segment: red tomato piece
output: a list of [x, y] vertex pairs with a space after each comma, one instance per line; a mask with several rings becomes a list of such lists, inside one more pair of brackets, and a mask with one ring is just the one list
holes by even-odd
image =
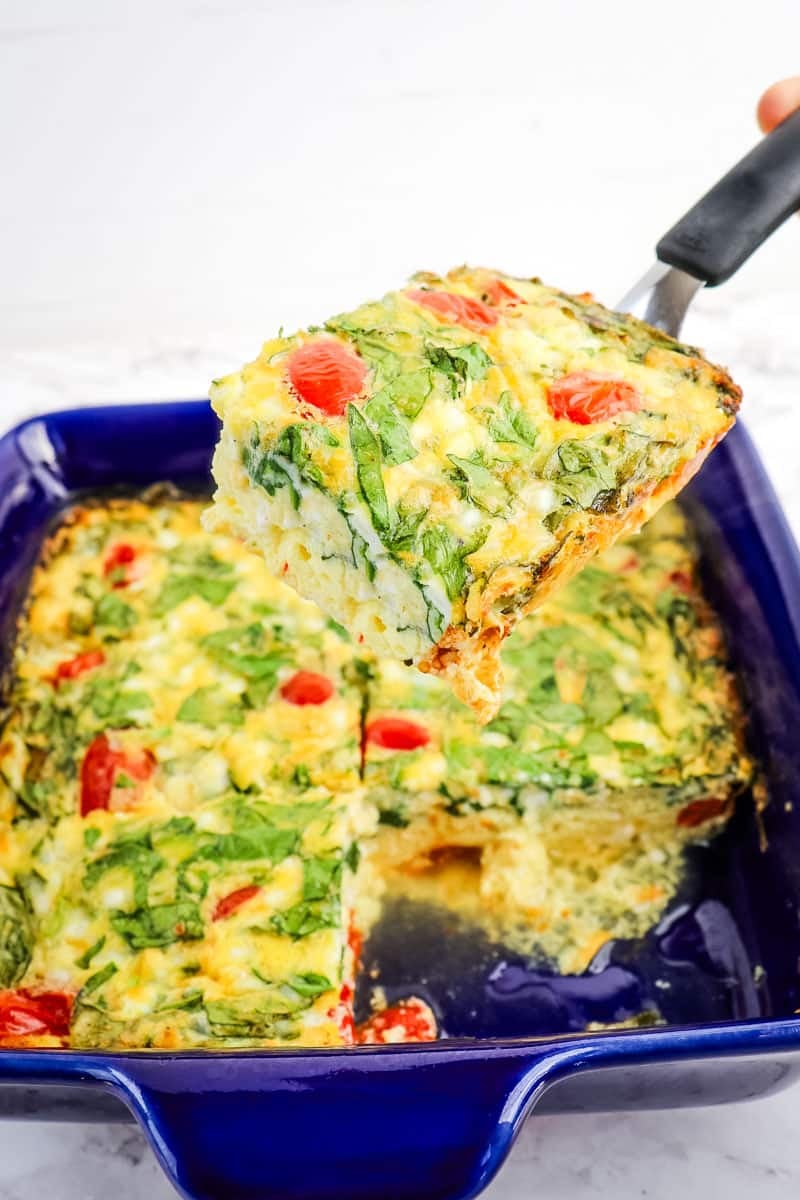
[[724, 814], [728, 807], [728, 801], [723, 797], [711, 797], [703, 799], [699, 799], [691, 802], [678, 812], [676, 819], [677, 825], [684, 828], [694, 828]]
[[25, 990], [0, 991], [0, 1038], [7, 1038], [46, 1034], [65, 1038], [69, 1033], [72, 999], [71, 994], [60, 992], [32, 992]]
[[53, 676], [53, 682], [57, 687], [60, 682], [76, 678], [83, 674], [100, 666], [106, 661], [104, 652], [99, 649], [87, 651], [59, 664]]
[[678, 590], [686, 594], [691, 594], [693, 588], [691, 576], [686, 572], [682, 570], [675, 570], [670, 573], [668, 577], [669, 583]]
[[326, 676], [318, 673], [307, 671], [298, 671], [281, 686], [280, 693], [283, 699], [292, 704], [300, 706], [313, 705], [321, 705], [331, 698], [335, 690], [333, 682]]
[[388, 716], [376, 718], [366, 726], [366, 742], [391, 750], [413, 750], [427, 745], [431, 739], [428, 731], [420, 724], [406, 718]]
[[228, 917], [240, 907], [259, 893], [261, 889], [258, 885], [248, 885], [232, 892], [218, 901], [212, 913], [212, 921], [217, 921]]
[[351, 926], [348, 932], [348, 946], [352, 953], [353, 957], [354, 969], [357, 969], [358, 965], [361, 961], [363, 949], [363, 935], [355, 926]]
[[103, 568], [104, 575], [108, 576], [114, 573], [118, 573], [118, 577], [114, 579], [113, 586], [117, 588], [126, 587], [130, 583], [129, 572], [125, 569], [136, 560], [136, 549], [128, 543], [118, 543], [110, 549], [104, 561]]
[[523, 302], [522, 297], [502, 280], [496, 278], [489, 281], [483, 291], [487, 304], [498, 307], [507, 306], [513, 306]]
[[357, 353], [334, 339], [326, 339], [306, 343], [290, 353], [287, 360], [287, 371], [291, 386], [300, 399], [331, 416], [342, 416], [349, 402], [359, 395], [363, 388], [367, 370], [366, 364]]
[[547, 392], [548, 403], [554, 418], [569, 420], [577, 424], [587, 425], [608, 420], [620, 413], [639, 410], [642, 406], [642, 397], [636, 388], [625, 381], [585, 371], [567, 375], [549, 385]]
[[486, 329], [496, 324], [498, 319], [497, 313], [481, 301], [455, 293], [431, 290], [413, 289], [405, 294], [412, 300], [433, 312], [448, 324], [459, 324], [478, 332]]
[[89, 745], [84, 756], [81, 768], [81, 784], [80, 801], [81, 815], [85, 816], [91, 811], [108, 808], [117, 764], [117, 756], [112, 750], [105, 734], [100, 734]]
[[356, 1028], [355, 1033], [356, 1044], [365, 1045], [430, 1041], [437, 1038], [437, 1027], [435, 1015], [429, 1006], [419, 998], [411, 997], [376, 1013]]
[[338, 1021], [340, 1031], [345, 1045], [353, 1045], [355, 1041], [355, 1028], [354, 1019], [352, 1013], [346, 1005], [338, 1005], [333, 1014]]
[[99, 734], [90, 744], [85, 753], [81, 767], [80, 810], [82, 816], [99, 809], [108, 810], [117, 772], [123, 772], [135, 780], [141, 782], [149, 778], [155, 766], [155, 759], [151, 751], [144, 749], [125, 751], [113, 749], [106, 734]]

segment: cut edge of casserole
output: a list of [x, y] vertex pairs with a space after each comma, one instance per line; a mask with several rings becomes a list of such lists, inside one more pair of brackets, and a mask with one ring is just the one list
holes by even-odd
[[[206, 525], [245, 539], [287, 583], [319, 604], [379, 657], [393, 657], [443, 677], [484, 723], [496, 713], [502, 689], [500, 647], [514, 625], [566, 582], [599, 550], [637, 529], [685, 485], [733, 423], [741, 393], [722, 369], [642, 322], [610, 312], [586, 296], [569, 296], [531, 281], [464, 266], [442, 277], [422, 272], [411, 287], [332, 319], [325, 326], [268, 342], [254, 363], [212, 385], [212, 402], [224, 425], [212, 468], [218, 486]], [[316, 378], [306, 390], [294, 366], [316, 351], [333, 359], [321, 368], [323, 387], [333, 387], [337, 402], [326, 410]]]

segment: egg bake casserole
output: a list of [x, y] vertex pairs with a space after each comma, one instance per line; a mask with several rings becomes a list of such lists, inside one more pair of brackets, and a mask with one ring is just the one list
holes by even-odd
[[240, 535], [263, 554], [270, 569], [316, 603], [380, 656], [412, 664], [447, 681], [484, 723], [495, 715], [502, 699], [501, 645], [516, 623], [574, 575], [591, 556], [624, 534], [633, 532], [688, 481], [733, 423], [741, 394], [725, 372], [692, 348], [633, 318], [609, 311], [586, 296], [570, 296], [531, 280], [463, 267], [441, 277], [424, 272], [406, 287], [310, 329], [268, 341], [254, 362], [213, 384], [211, 397], [224, 425], [213, 468], [218, 487], [208, 527]]
[[502, 924], [523, 929], [557, 966], [582, 969], [603, 940], [647, 929], [664, 909], [681, 847], [722, 827], [753, 771], [742, 745], [742, 719], [718, 624], [699, 588], [692, 537], [678, 508], [669, 506], [639, 535], [610, 549], [517, 629], [504, 646], [506, 681], [499, 712], [487, 727], [454, 698], [446, 682], [370, 653], [320, 610], [270, 575], [262, 559], [230, 537], [201, 528], [199, 501], [162, 498], [110, 501], [73, 509], [51, 538], [34, 573], [5, 700], [0, 747], [0, 1042], [5, 1045], [183, 1049], [346, 1044], [436, 1037], [435, 1013], [413, 996], [354, 1025], [353, 995], [362, 939], [377, 917], [382, 887], [393, 873], [426, 871], [454, 847], [480, 856], [479, 904]]

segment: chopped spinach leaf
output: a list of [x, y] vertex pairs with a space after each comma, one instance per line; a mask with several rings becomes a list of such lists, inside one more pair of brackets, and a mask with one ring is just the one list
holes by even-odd
[[545, 465], [543, 475], [550, 480], [565, 499], [583, 509], [590, 509], [599, 498], [614, 494], [617, 486], [616, 475], [599, 447], [593, 445], [588, 438], [583, 440], [569, 440], [562, 443], [552, 454]]
[[510, 499], [508, 491], [500, 480], [491, 471], [479, 452], [475, 452], [470, 458], [463, 458], [449, 453], [448, 458], [457, 471], [456, 481], [463, 495], [468, 497], [478, 506], [492, 515], [496, 515], [507, 508]]
[[75, 965], [82, 969], [88, 969], [92, 960], [103, 947], [107, 938], [103, 934], [98, 940], [81, 955], [75, 959]]
[[33, 818], [51, 819], [52, 814], [50, 801], [55, 789], [54, 782], [47, 780], [31, 780], [26, 777], [17, 795], [20, 803], [25, 810], [26, 815]]
[[348, 407], [348, 423], [351, 447], [360, 489], [371, 515], [373, 525], [379, 534], [386, 536], [390, 534], [392, 526], [391, 514], [384, 486], [381, 467], [382, 455], [380, 443], [370, 428], [360, 410], [351, 403]]
[[162, 616], [194, 595], [198, 596], [213, 606], [219, 606], [226, 600], [236, 583], [233, 565], [220, 559], [209, 551], [199, 553], [192, 548], [181, 548], [170, 552], [170, 572], [165, 580], [155, 604], [155, 615]]
[[426, 345], [425, 353], [432, 366], [448, 378], [452, 397], [456, 398], [461, 392], [467, 379], [482, 381], [493, 362], [478, 343], [471, 343], [464, 346], [442, 346], [431, 344]]
[[23, 975], [30, 961], [33, 942], [33, 919], [30, 907], [22, 890], [16, 887], [0, 885], [0, 987], [13, 987]]
[[164, 865], [164, 859], [152, 849], [148, 836], [138, 839], [132, 839], [117, 843], [103, 855], [88, 864], [83, 877], [84, 886], [88, 889], [94, 888], [106, 872], [122, 868], [131, 872], [134, 882], [134, 898], [137, 905], [142, 906], [146, 904], [149, 881]]
[[129, 664], [120, 676], [109, 678], [100, 678], [92, 680], [87, 686], [85, 695], [94, 715], [102, 721], [104, 727], [121, 728], [139, 723], [141, 713], [152, 706], [151, 697], [144, 691], [125, 688], [127, 681], [137, 673], [139, 668], [134, 664]]
[[287, 981], [288, 985], [301, 996], [306, 998], [315, 999], [320, 995], [332, 988], [333, 984], [325, 975], [311, 971], [300, 974], [292, 974]]
[[109, 962], [106, 966], [102, 968], [89, 977], [84, 984], [81, 990], [81, 995], [85, 997], [95, 991], [109, 980], [119, 969], [115, 963]]
[[[264, 628], [259, 622], [246, 626], [229, 627], [201, 638], [200, 644], [209, 656], [228, 669], [236, 672], [249, 679], [272, 685], [281, 667], [292, 660], [288, 646], [267, 646]], [[272, 631], [276, 637], [276, 627]]]
[[380, 392], [367, 403], [364, 410], [365, 415], [376, 428], [380, 442], [384, 461], [389, 465], [397, 465], [412, 459], [417, 455], [417, 451], [411, 440], [407, 422], [384, 392]]
[[311, 786], [311, 778], [309, 770], [307, 766], [303, 764], [299, 764], [295, 766], [292, 775], [292, 781], [294, 785], [303, 788], [307, 788]]
[[309, 857], [303, 861], [303, 890], [302, 895], [304, 900], [315, 900], [327, 897], [332, 890], [338, 887], [341, 878], [342, 866], [342, 859], [338, 857]]
[[203, 921], [197, 904], [191, 900], [184, 899], [175, 902], [140, 908], [130, 913], [119, 911], [111, 915], [111, 924], [115, 931], [126, 940], [131, 949], [136, 950], [170, 945], [179, 940], [194, 940], [202, 937], [204, 933]]
[[407, 509], [401, 500], [395, 510], [393, 527], [388, 542], [391, 550], [397, 554], [414, 549], [419, 528], [425, 516], [424, 510], [413, 510]]
[[381, 808], [379, 811], [379, 824], [397, 828], [405, 828], [410, 824], [410, 820], [403, 812], [401, 808], [397, 807], [393, 808]]
[[274, 914], [269, 922], [277, 932], [289, 936], [294, 940], [298, 940], [324, 928], [335, 927], [340, 923], [341, 909], [338, 899], [318, 901], [300, 901], [287, 910]]
[[184, 700], [177, 713], [177, 720], [200, 724], [212, 729], [222, 725], [241, 725], [244, 720], [244, 712], [240, 702], [227, 696], [221, 692], [218, 686], [207, 686], [198, 689]]
[[485, 539], [486, 534], [485, 530], [478, 531], [473, 539], [468, 543], [462, 542], [446, 525], [430, 525], [422, 534], [422, 549], [425, 558], [435, 573], [442, 581], [449, 599], [453, 600], [462, 594], [470, 574], [464, 559], [479, 547]]
[[105, 626], [122, 631], [128, 630], [137, 623], [138, 618], [133, 607], [123, 600], [113, 592], [109, 592], [101, 597], [94, 605], [93, 619], [95, 624], [100, 627]]
[[[292, 1012], [288, 1011], [288, 1002], [284, 998], [282, 1011], [276, 1011], [269, 1005], [262, 1009], [255, 1007], [245, 1007], [240, 1003], [236, 1005], [220, 1001], [207, 1001], [204, 1007], [211, 1031], [215, 1036], [235, 1038], [272, 1038], [284, 1041], [296, 1038], [299, 1034]], [[294, 1012], [305, 1006], [296, 1003]]]
[[400, 373], [402, 362], [400, 355], [393, 349], [380, 329], [362, 327], [355, 324], [345, 315], [328, 321], [325, 327], [330, 331], [346, 334], [355, 344], [361, 357], [369, 364], [373, 372], [376, 383], [381, 386], [393, 379]]
[[293, 829], [281, 829], [265, 821], [240, 831], [215, 835], [193, 855], [190, 861], [205, 860], [245, 861], [263, 859], [274, 865], [282, 861], [296, 850], [298, 843], [298, 832]]
[[510, 392], [506, 391], [500, 396], [497, 407], [489, 418], [488, 427], [491, 436], [497, 443], [513, 443], [529, 448], [534, 448], [537, 438], [536, 427], [521, 407], [516, 404]]
[[400, 375], [373, 398], [377, 399], [381, 395], [398, 408], [405, 417], [412, 421], [419, 413], [433, 389], [433, 378], [430, 370], [425, 368]]

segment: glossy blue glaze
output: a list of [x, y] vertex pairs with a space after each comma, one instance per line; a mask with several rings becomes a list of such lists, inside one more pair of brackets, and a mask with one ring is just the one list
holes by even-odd
[[[338, 1051], [164, 1055], [26, 1051], [0, 1053], [0, 1115], [63, 1114], [73, 1088], [76, 1117], [118, 1116], [121, 1100], [145, 1129], [165, 1169], [184, 1195], [202, 1200], [415, 1198], [458, 1198], [476, 1195], [496, 1171], [527, 1111], [573, 1111], [722, 1102], [762, 1094], [793, 1082], [800, 1067], [800, 915], [800, 562], [773, 493], [744, 431], [739, 427], [718, 449], [690, 490], [689, 503], [702, 538], [707, 582], [726, 624], [748, 697], [753, 739], [764, 766], [772, 802], [764, 816], [765, 848], [748, 804], [717, 843], [692, 851], [686, 881], [661, 924], [643, 940], [606, 947], [582, 977], [558, 977], [543, 963], [532, 963], [411, 905], [380, 925], [367, 948], [390, 994], [414, 990], [430, 997], [453, 1039], [426, 1048], [402, 1047]], [[205, 491], [217, 424], [205, 402], [86, 410], [50, 415], [27, 423], [0, 440], [0, 654], [7, 662], [17, 611], [43, 537], [62, 507], [79, 495], [109, 489], [138, 490], [165, 478], [190, 491]], [[667, 1026], [602, 1035], [581, 1032], [590, 1021], [624, 1020], [654, 1002], [655, 978], [670, 984], [655, 997]]]

